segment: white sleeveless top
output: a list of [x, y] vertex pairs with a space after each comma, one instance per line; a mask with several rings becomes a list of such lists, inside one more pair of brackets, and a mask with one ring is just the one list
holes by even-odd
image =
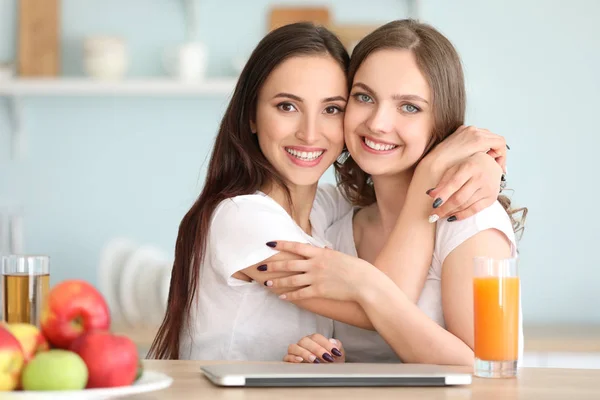
[[332, 338], [333, 328], [332, 320], [309, 312], [279, 298], [265, 287], [262, 282], [248, 282], [231, 277], [234, 273], [269, 258], [279, 252], [265, 245], [267, 241], [284, 240], [308, 243], [321, 247], [332, 245], [323, 238], [326, 228], [348, 211], [348, 206], [337, 208], [337, 190], [331, 185], [319, 186], [310, 216], [312, 236], [305, 233], [279, 204], [263, 193], [239, 196], [222, 201], [214, 211], [207, 239], [204, 262], [201, 266], [196, 300], [192, 307], [190, 317], [180, 335], [180, 359], [209, 360], [281, 361], [287, 352], [288, 345], [316, 332]]
[[[432, 263], [421, 295], [417, 304], [424, 313], [441, 326], [445, 328], [441, 297], [442, 293], [441, 286], [442, 267], [445, 259], [451, 251], [477, 233], [491, 228], [498, 229], [510, 240], [512, 256], [516, 256], [517, 249], [514, 232], [511, 225], [510, 220], [500, 203], [496, 202], [489, 207], [467, 219], [461, 221], [449, 222], [444, 219], [437, 222], [436, 238]], [[359, 328], [334, 320], [334, 337], [341, 340], [346, 351], [346, 362], [402, 362], [396, 354], [377, 332]], [[326, 239], [330, 241], [336, 250], [357, 257], [357, 250], [354, 242], [353, 225], [353, 217], [355, 210], [352, 210], [326, 230]], [[519, 320], [519, 359], [522, 360], [523, 346], [522, 313], [520, 311]], [[346, 200], [339, 198], [340, 202]]]

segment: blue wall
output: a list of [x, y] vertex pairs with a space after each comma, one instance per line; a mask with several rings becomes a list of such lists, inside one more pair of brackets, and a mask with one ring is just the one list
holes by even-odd
[[[469, 91], [469, 123], [483, 126], [504, 135], [512, 148], [509, 159], [509, 185], [515, 189], [514, 201], [531, 209], [521, 249], [525, 322], [600, 322], [600, 308], [587, 306], [599, 302], [600, 265], [594, 249], [600, 219], [593, 203], [600, 197], [595, 153], [600, 144], [595, 116], [599, 107], [600, 72], [600, 1], [520, 0], [421, 0], [421, 18], [435, 25], [453, 41], [463, 57]], [[54, 97], [25, 99], [24, 110], [29, 149], [27, 159], [11, 161], [8, 155], [8, 121], [4, 104], [0, 103], [0, 204], [23, 204], [25, 211], [25, 242], [27, 251], [51, 254], [53, 282], [74, 277], [95, 281], [100, 249], [112, 236], [125, 235], [172, 251], [178, 223], [202, 185], [206, 161], [227, 96], [204, 98], [174, 98]], [[184, 39], [184, 20], [180, 0], [62, 0], [63, 74], [82, 75], [80, 42], [86, 34], [117, 34], [127, 39], [132, 57], [130, 76], [162, 76], [161, 51]], [[210, 48], [209, 76], [231, 75], [231, 59], [248, 53], [265, 32], [268, 0], [230, 2], [204, 0], [200, 2], [200, 37]], [[347, 23], [379, 23], [406, 16], [407, 2], [394, 0], [302, 2], [329, 5], [336, 20]], [[15, 56], [15, 0], [0, 0], [0, 62]]]

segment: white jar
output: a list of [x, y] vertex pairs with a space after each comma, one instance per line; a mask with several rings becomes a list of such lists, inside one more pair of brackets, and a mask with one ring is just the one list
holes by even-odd
[[84, 40], [84, 67], [86, 74], [93, 78], [113, 80], [122, 78], [127, 70], [128, 64], [128, 59], [126, 45], [123, 39], [116, 37], [109, 37], [103, 36], [101, 37], [89, 37]]

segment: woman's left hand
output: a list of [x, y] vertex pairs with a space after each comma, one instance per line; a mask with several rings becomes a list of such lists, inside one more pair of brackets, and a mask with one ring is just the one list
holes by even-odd
[[459, 162], [445, 172], [438, 185], [427, 193], [431, 197], [433, 210], [430, 219], [431, 223], [440, 218], [447, 218], [451, 221], [462, 220], [467, 218], [492, 205], [497, 200], [504, 178], [503, 169], [494, 157], [484, 153], [477, 153]]
[[277, 241], [274, 249], [295, 254], [305, 258], [304, 260], [289, 260], [266, 262], [266, 271], [275, 272], [296, 272], [296, 275], [269, 280], [263, 283], [268, 287], [277, 288], [279, 292], [286, 291], [279, 297], [289, 301], [294, 301], [317, 297], [338, 300], [356, 300], [359, 295], [359, 291], [369, 273], [382, 273], [372, 265], [365, 261], [328, 248], [322, 248], [300, 242]]
[[304, 337], [296, 343], [288, 345], [288, 350], [283, 361], [291, 363], [345, 363], [345, 352], [341, 341], [332, 338], [328, 339], [318, 333]]

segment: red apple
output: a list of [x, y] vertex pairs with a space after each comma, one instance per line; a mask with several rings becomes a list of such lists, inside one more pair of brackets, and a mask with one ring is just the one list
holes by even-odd
[[53, 346], [62, 349], [68, 349], [74, 340], [86, 332], [94, 330], [108, 330], [110, 325], [110, 316], [108, 307], [103, 297], [97, 289], [87, 282], [80, 280], [68, 280], [60, 283], [50, 290], [41, 317], [41, 326], [43, 334]]
[[85, 334], [72, 343], [70, 350], [78, 354], [84, 361], [88, 369], [89, 374], [87, 388], [104, 388], [131, 385], [135, 380], [138, 370], [138, 362], [139, 358], [136, 346], [131, 339], [125, 336], [118, 336], [106, 331], [92, 331]]
[[0, 324], [0, 391], [10, 391], [16, 388], [20, 381], [20, 374], [25, 362], [23, 352], [20, 343], [8, 329], [4, 326]]
[[47, 341], [39, 329], [34, 325], [26, 323], [11, 323], [4, 325], [20, 343], [25, 359], [25, 363], [29, 362], [34, 357], [36, 353], [48, 350], [49, 346]]

